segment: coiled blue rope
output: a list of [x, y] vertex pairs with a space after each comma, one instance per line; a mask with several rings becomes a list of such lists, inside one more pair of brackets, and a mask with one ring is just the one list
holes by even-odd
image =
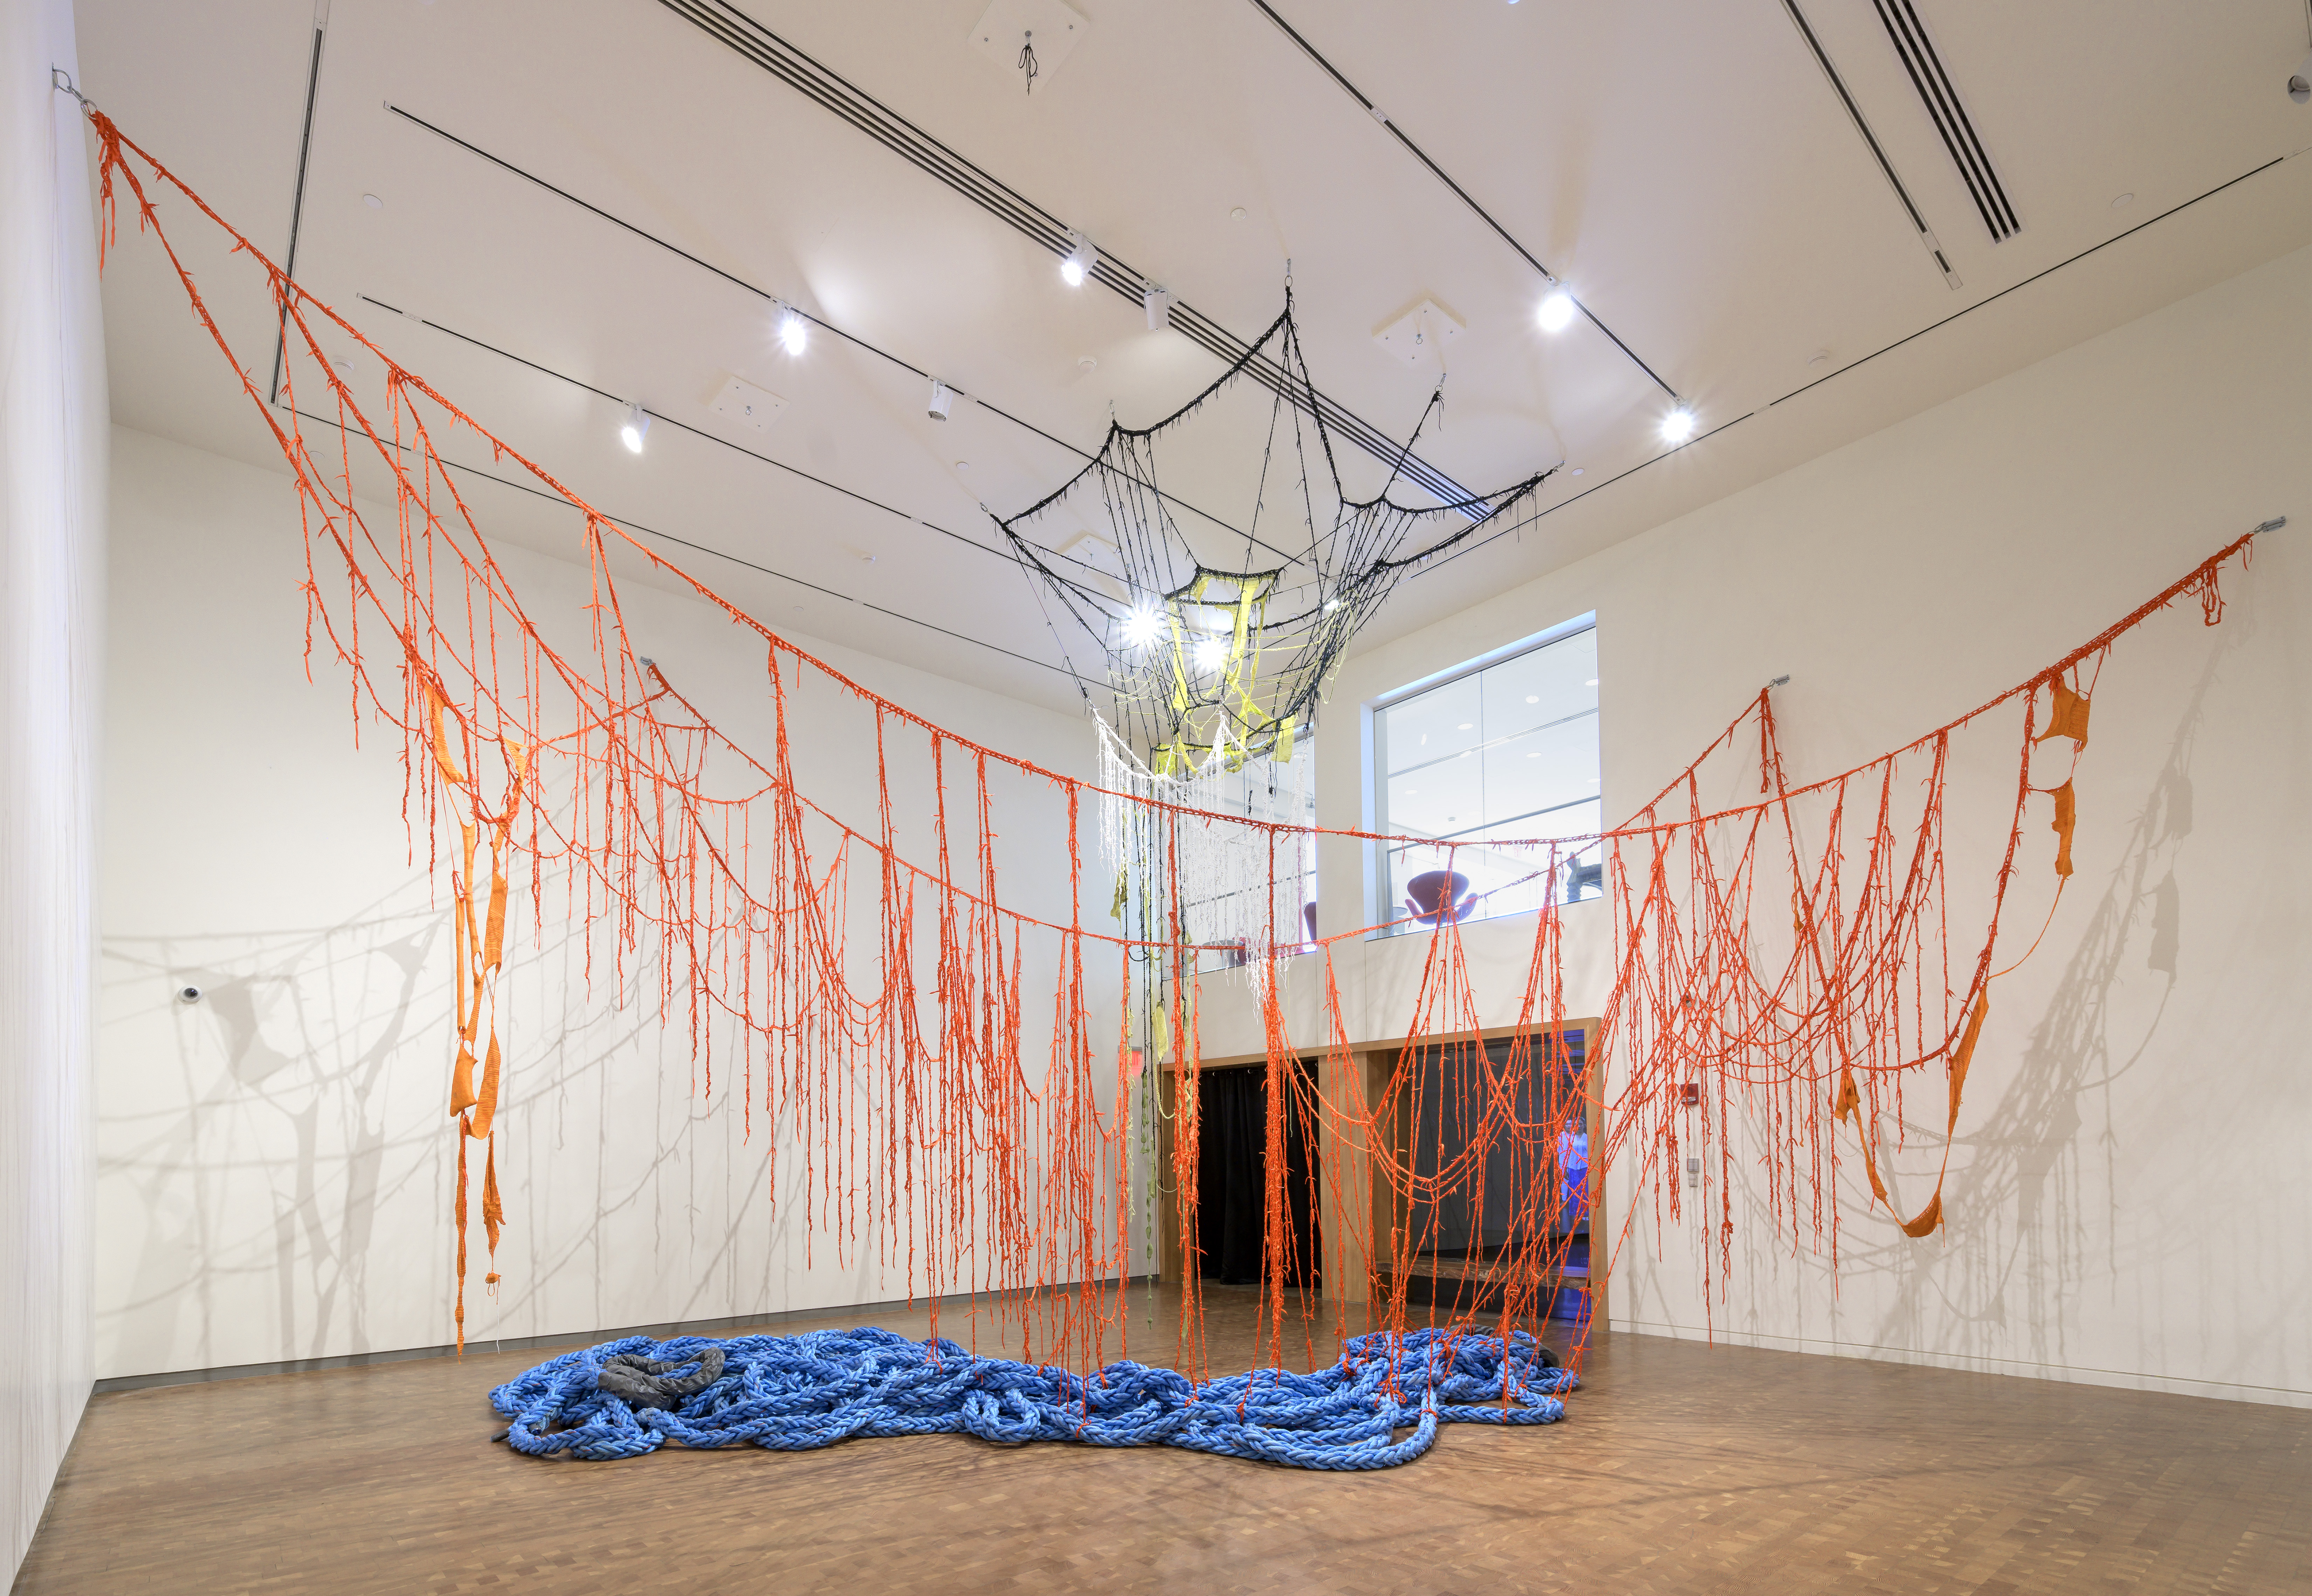
[[[1309, 1469], [1349, 1470], [1395, 1467], [1427, 1452], [1441, 1423], [1535, 1424], [1555, 1422], [1565, 1411], [1557, 1395], [1579, 1385], [1528, 1334], [1496, 1337], [1430, 1330], [1354, 1338], [1336, 1366], [1307, 1374], [1267, 1368], [1196, 1383], [1176, 1371], [1119, 1361], [1091, 1375], [973, 1355], [949, 1339], [914, 1342], [885, 1330], [868, 1328], [731, 1339], [630, 1337], [556, 1356], [491, 1391], [492, 1404], [512, 1422], [505, 1438], [522, 1453], [605, 1460], [641, 1456], [671, 1439], [698, 1449], [748, 1443], [771, 1450], [815, 1450], [845, 1438], [964, 1433], [1001, 1443], [1066, 1439], [1108, 1446], [1164, 1445]], [[720, 1376], [664, 1408], [637, 1405], [603, 1384], [603, 1366], [617, 1358], [609, 1384], [621, 1388], [637, 1359], [666, 1366], [669, 1387], [679, 1390], [705, 1370], [710, 1348], [722, 1354]]]

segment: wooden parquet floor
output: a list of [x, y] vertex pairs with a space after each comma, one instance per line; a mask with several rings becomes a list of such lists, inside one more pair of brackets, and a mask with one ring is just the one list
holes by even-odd
[[[2312, 1412], [1623, 1336], [1600, 1337], [1565, 1423], [1517, 1431], [1452, 1426], [1423, 1461], [1377, 1475], [1321, 1475], [1185, 1453], [1047, 1445], [1006, 1450], [957, 1437], [854, 1442], [816, 1453], [663, 1452], [624, 1463], [538, 1462], [495, 1445], [486, 1389], [545, 1355], [524, 1352], [106, 1394], [92, 1400], [15, 1589], [22, 1596], [65, 1592], [841, 1592], [871, 1596], [978, 1592], [1410, 1592], [1941, 1593], [2312, 1592]], [[1243, 1367], [1253, 1341], [1250, 1294], [1215, 1292], [1210, 1315], [1214, 1369]], [[871, 1321], [920, 1336], [923, 1315], [881, 1314]]]

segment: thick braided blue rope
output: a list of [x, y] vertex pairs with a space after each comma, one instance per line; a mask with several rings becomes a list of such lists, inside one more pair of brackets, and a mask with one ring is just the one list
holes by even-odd
[[[1565, 1411], [1556, 1394], [1579, 1386], [1572, 1373], [1546, 1365], [1539, 1344], [1522, 1331], [1508, 1339], [1432, 1330], [1353, 1339], [1336, 1365], [1306, 1375], [1268, 1368], [1195, 1383], [1175, 1371], [1120, 1361], [1092, 1375], [972, 1355], [951, 1340], [911, 1341], [888, 1330], [861, 1328], [779, 1337], [623, 1339], [556, 1356], [491, 1391], [493, 1405], [512, 1421], [506, 1439], [523, 1453], [604, 1460], [641, 1456], [672, 1438], [688, 1447], [714, 1448], [744, 1443], [772, 1450], [815, 1450], [848, 1437], [967, 1433], [997, 1443], [1065, 1439], [1108, 1446], [1165, 1445], [1317, 1470], [1371, 1470], [1406, 1463], [1430, 1449], [1441, 1423], [1535, 1424], [1555, 1422]], [[688, 1363], [718, 1344], [726, 1356], [722, 1377], [670, 1410], [635, 1408], [598, 1385], [602, 1362], [624, 1353]]]

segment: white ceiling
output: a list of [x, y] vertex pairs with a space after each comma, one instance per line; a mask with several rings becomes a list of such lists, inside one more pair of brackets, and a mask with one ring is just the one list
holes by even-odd
[[[1410, 429], [1437, 378], [1379, 347], [1373, 332], [1425, 295], [1461, 318], [1444, 421], [1423, 456], [1469, 488], [1493, 488], [1563, 459], [1536, 521], [1409, 580], [1364, 635], [1381, 641], [2312, 240], [2312, 162], [2280, 160], [2312, 144], [2312, 115], [2281, 88], [2308, 46], [2305, 0], [2061, 0], [2029, 7], [1916, 0], [2024, 224], [1993, 245], [1867, 0], [1801, 3], [1966, 283], [1948, 288], [1777, 0], [1667, 0], [1645, 7], [1502, 0], [1271, 2], [1697, 409], [1704, 440], [1661, 459], [1662, 393], [1593, 329], [1537, 330], [1537, 276], [1247, 0], [1080, 0], [1086, 37], [1033, 91], [966, 44], [986, 0], [747, 0], [749, 14], [1242, 336], [1274, 316], [1288, 257], [1317, 382], [1384, 432]], [[1060, 708], [1080, 703], [1037, 593], [990, 545], [985, 506], [1014, 510], [1057, 485], [1082, 458], [967, 401], [933, 423], [921, 379], [827, 336], [789, 358], [764, 301], [390, 113], [396, 105], [1080, 448], [1172, 408], [1219, 371], [1214, 359], [1102, 288], [1066, 289], [1051, 255], [652, 0], [333, 0], [318, 98], [297, 275], [385, 348], [606, 512], [687, 542], [663, 550], [767, 622]], [[78, 0], [83, 88], [125, 127], [276, 258], [287, 246], [313, 19], [311, 0]], [[192, 322], [158, 255], [126, 228], [105, 286], [114, 414], [123, 423], [276, 467], [264, 425]], [[188, 256], [237, 352], [266, 380], [272, 321], [248, 270], [203, 241]], [[486, 528], [517, 543], [574, 552], [575, 519], [532, 495], [472, 479]], [[705, 406], [732, 372], [790, 401], [769, 433], [730, 428]], [[658, 427], [639, 458], [617, 446], [617, 405], [505, 357], [512, 353], [707, 433]], [[1214, 463], [1182, 492], [1228, 518], [1242, 475]], [[363, 303], [367, 294], [507, 353], [495, 353]], [[738, 441], [874, 505], [723, 447]]]

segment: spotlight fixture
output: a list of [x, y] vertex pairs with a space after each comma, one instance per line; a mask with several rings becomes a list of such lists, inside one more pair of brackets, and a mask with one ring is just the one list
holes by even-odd
[[810, 336], [807, 319], [791, 307], [784, 310], [778, 329], [778, 339], [789, 356], [800, 357], [804, 352]]
[[628, 406], [619, 435], [626, 448], [631, 452], [639, 454], [644, 449], [644, 442], [652, 419], [638, 402]]
[[1151, 283], [1143, 285], [1143, 307], [1145, 311], [1147, 330], [1153, 332], [1163, 330], [1169, 325], [1171, 296], [1162, 286]]
[[1660, 424], [1660, 433], [1664, 440], [1674, 444], [1682, 443], [1693, 436], [1696, 426], [1695, 419], [1690, 408], [1682, 405], [1667, 413]]
[[1333, 613], [1341, 607], [1342, 600], [1337, 597], [1327, 598], [1322, 607], [1325, 613]]
[[1161, 616], [1155, 611], [1144, 607], [1134, 611], [1124, 622], [1124, 632], [1127, 642], [1134, 646], [1142, 646], [1154, 640], [1162, 627]]
[[1216, 639], [1207, 639], [1197, 642], [1193, 651], [1194, 662], [1201, 668], [1215, 668], [1222, 663], [1226, 655], [1226, 646]]
[[2290, 100], [2299, 105], [2312, 101], [2312, 55], [2308, 55], [2287, 81], [2287, 91]]
[[1560, 288], [1545, 296], [1537, 312], [1538, 325], [1546, 332], [1554, 333], [1563, 330], [1573, 318], [1576, 308], [1572, 296]]
[[1068, 236], [1073, 247], [1061, 264], [1061, 274], [1064, 282], [1072, 287], [1080, 286], [1097, 267], [1099, 261], [1097, 251], [1087, 238], [1080, 232], [1071, 231]]
[[930, 419], [944, 421], [950, 416], [954, 392], [939, 379], [933, 379], [927, 413]]

